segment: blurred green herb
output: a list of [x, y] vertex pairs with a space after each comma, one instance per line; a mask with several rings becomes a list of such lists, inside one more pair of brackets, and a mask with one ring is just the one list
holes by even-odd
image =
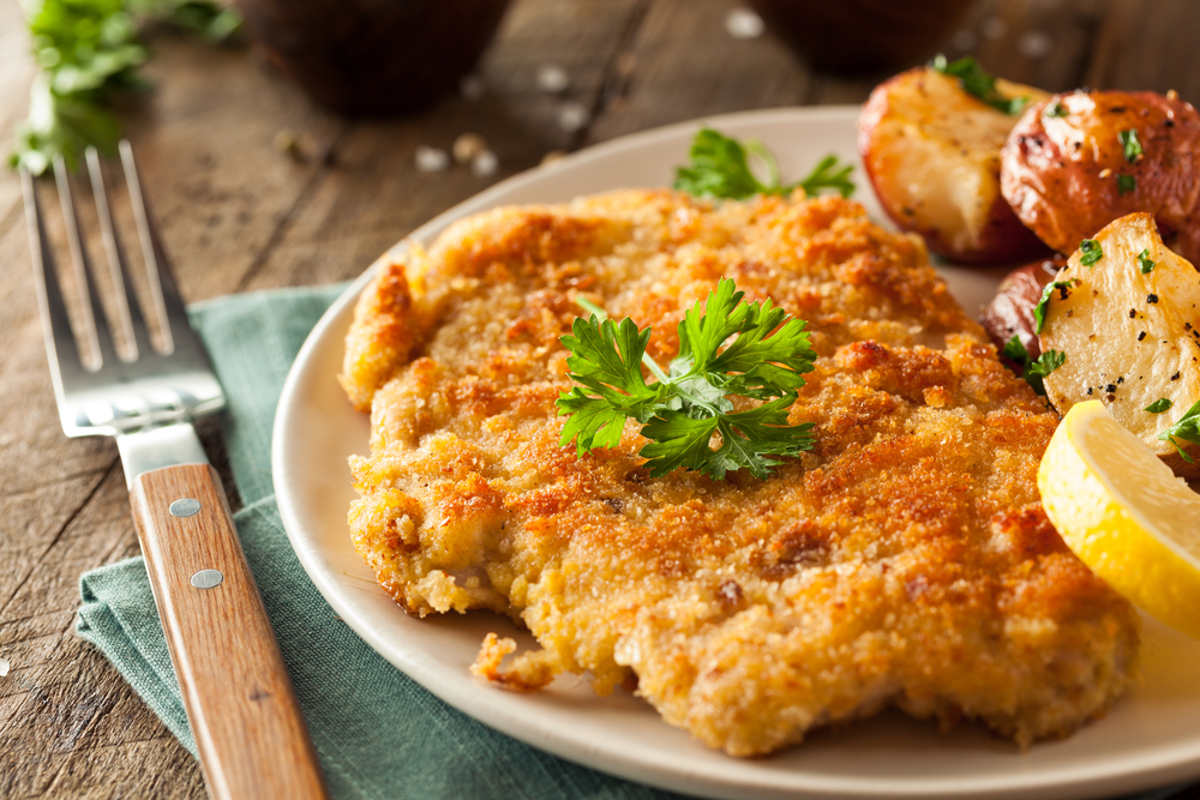
[[1149, 274], [1155, 267], [1157, 263], [1149, 258], [1150, 253], [1148, 248], [1146, 248], [1137, 255], [1137, 261], [1139, 265], [1141, 274]]
[[1122, 196], [1136, 190], [1136, 180], [1134, 176], [1123, 174], [1118, 174], [1117, 179], [1118, 196]]
[[1145, 407], [1144, 411], [1154, 414], [1162, 413], [1170, 409], [1173, 405], [1172, 401], [1168, 398], [1163, 397], [1157, 400]]
[[1103, 256], [1102, 247], [1098, 241], [1093, 239], [1085, 239], [1081, 241], [1079, 248], [1081, 252], [1081, 263], [1085, 266], [1092, 266], [1098, 262]]
[[1143, 148], [1138, 138], [1136, 129], [1131, 129], [1120, 131], [1118, 135], [1119, 140], [1123, 148], [1124, 157], [1128, 163], [1135, 163], [1143, 154]]
[[14, 167], [21, 163], [35, 175], [42, 174], [59, 154], [73, 169], [85, 147], [91, 145], [105, 153], [113, 153], [121, 133], [118, 119], [104, 105], [114, 91], [143, 86], [135, 71], [149, 56], [138, 34], [139, 25], [158, 21], [188, 30], [213, 43], [223, 42], [241, 26], [237, 13], [211, 0], [42, 0], [31, 7], [27, 20], [32, 40], [33, 53], [40, 70], [32, 84], [29, 116], [16, 130], [16, 147], [9, 160]]
[[[835, 191], [848, 198], [856, 188], [849, 177], [854, 166], [840, 163], [836, 156], [828, 155], [802, 180], [790, 185], [781, 184], [778, 164], [772, 153], [760, 142], [753, 140], [739, 141], [710, 128], [704, 128], [696, 134], [689, 150], [690, 164], [677, 168], [674, 188], [696, 195], [725, 199], [744, 199], [757, 194], [784, 195], [802, 187], [810, 198], [827, 189]], [[759, 158], [765, 167], [767, 182], [759, 181], [749, 166], [750, 153]]]
[[1056, 101], [1048, 107], [1045, 113], [1046, 117], [1060, 118], [1065, 118], [1069, 113], [1060, 101]]
[[1031, 100], [1026, 96], [1008, 98], [1001, 94], [995, 87], [996, 78], [985, 70], [973, 56], [966, 56], [950, 63], [943, 54], [938, 54], [931, 63], [932, 68], [940, 73], [957, 78], [963, 90], [979, 99], [988, 105], [1009, 115], [1018, 115]]
[[1072, 286], [1082, 282], [1076, 278], [1063, 281], [1056, 281], [1046, 285], [1039, 301], [1034, 308], [1035, 334], [1040, 334], [1044, 325], [1050, 299], [1055, 291], [1059, 291], [1060, 299], [1065, 300], [1069, 295]]
[[1192, 459], [1179, 443], [1177, 439], [1193, 443], [1200, 444], [1200, 402], [1197, 402], [1188, 409], [1178, 421], [1158, 436], [1158, 439], [1168, 441], [1175, 446], [1182, 459], [1189, 464], [1194, 463]]
[[1034, 390], [1040, 396], [1046, 396], [1046, 391], [1044, 385], [1044, 378], [1064, 364], [1066, 360], [1065, 353], [1055, 350], [1048, 350], [1031, 363], [1029, 359], [1028, 351], [1015, 334], [1003, 347], [1002, 353], [1021, 368], [1023, 378]]

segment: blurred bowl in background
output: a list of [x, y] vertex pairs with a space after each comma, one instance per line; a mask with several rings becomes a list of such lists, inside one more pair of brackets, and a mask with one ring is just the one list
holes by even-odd
[[272, 64], [303, 87], [316, 101], [338, 112], [353, 115], [388, 115], [418, 109], [455, 90], [461, 77], [469, 73], [496, 32], [510, 0], [236, 0], [248, 34]]
[[747, 0], [749, 5], [761, 16], [768, 27], [815, 69], [843, 73], [857, 73], [911, 66], [917, 60], [929, 54], [960, 22], [975, 0]]

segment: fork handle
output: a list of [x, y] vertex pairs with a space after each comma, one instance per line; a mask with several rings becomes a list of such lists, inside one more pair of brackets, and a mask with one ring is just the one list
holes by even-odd
[[288, 798], [292, 800], [327, 797], [317, 758], [270, 623], [245, 557], [215, 470], [209, 464], [188, 464], [157, 469], [136, 476], [131, 483], [131, 504], [148, 572], [210, 795], [218, 800], [240, 800], [244, 798]]

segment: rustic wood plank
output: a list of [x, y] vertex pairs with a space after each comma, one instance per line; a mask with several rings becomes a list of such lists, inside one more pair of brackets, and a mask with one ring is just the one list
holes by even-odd
[[[571, 147], [575, 134], [559, 125], [558, 116], [568, 102], [590, 110], [601, 93], [606, 74], [629, 19], [638, 10], [636, 0], [583, 0], [574, 3], [516, 2], [478, 69], [485, 93], [477, 100], [451, 96], [423, 114], [390, 121], [356, 122], [337, 147], [335, 163], [319, 177], [319, 183], [286, 226], [286, 230], [258, 272], [242, 288], [327, 282], [356, 276], [381, 253], [423, 222], [498, 180], [538, 164], [547, 152]], [[475, 176], [466, 166], [456, 165], [443, 172], [420, 173], [413, 162], [418, 144], [450, 150], [456, 138], [467, 131], [482, 135], [499, 160], [500, 170], [492, 176]], [[556, 64], [568, 72], [571, 86], [561, 95], [550, 94], [537, 87], [537, 71], [542, 64]]]
[[617, 57], [605, 103], [585, 140], [590, 144], [643, 129], [704, 116], [740, 110], [801, 104], [811, 87], [812, 73], [772, 36], [738, 40], [729, 34], [724, 23], [729, 13], [743, 6], [733, 0], [696, 3], [686, 0], [654, 0], [626, 50]]
[[1151, 90], [1163, 93], [1174, 88], [1184, 100], [1195, 104], [1200, 103], [1200, 50], [1195, 43], [1195, 32], [1200, 29], [1200, 4], [1186, 0], [1162, 0], [1151, 5], [1126, 1], [1111, 4], [1109, 12], [1098, 25], [1097, 39], [1085, 76], [1085, 82], [1097, 88], [1132, 90]]

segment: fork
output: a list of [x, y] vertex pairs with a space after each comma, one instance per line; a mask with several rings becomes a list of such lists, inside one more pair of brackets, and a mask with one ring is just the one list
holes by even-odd
[[129, 489], [135, 525], [210, 796], [217, 798], [322, 798], [326, 794], [316, 755], [265, 609], [244, 556], [223, 490], [189, 420], [224, 407], [224, 396], [199, 339], [190, 326], [164, 250], [146, 204], [129, 142], [120, 142], [120, 155], [163, 342], [163, 350], [155, 350], [109, 207], [100, 160], [93, 147], [85, 154], [127, 352], [122, 358], [99, 297], [62, 157], [54, 159], [54, 170], [75, 277], [83, 299], [80, 328], [98, 362], [85, 365], [67, 313], [34, 181], [22, 166], [21, 177], [46, 348], [62, 426], [67, 436], [110, 435], [116, 438]]

